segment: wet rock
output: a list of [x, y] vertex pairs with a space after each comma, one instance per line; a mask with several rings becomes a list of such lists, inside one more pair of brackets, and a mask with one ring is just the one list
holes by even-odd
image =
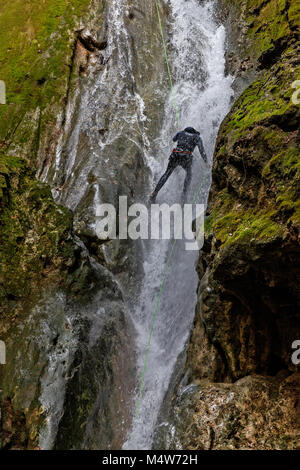
[[[297, 368], [291, 361], [292, 345], [300, 326], [299, 307], [299, 237], [300, 229], [299, 206], [299, 107], [291, 101], [292, 91], [291, 86], [295, 76], [295, 59], [298, 55], [293, 21], [288, 21], [286, 13], [293, 7], [286, 1], [284, 9], [270, 0], [266, 2], [235, 2], [230, 8], [230, 42], [238, 45], [230, 56], [229, 69], [243, 79], [236, 88], [237, 99], [221, 126], [216, 145], [213, 168], [213, 178], [208, 207], [209, 215], [205, 221], [206, 242], [200, 256], [198, 270], [201, 282], [195, 320], [188, 353], [187, 366], [191, 375], [191, 382], [200, 384], [197, 393], [184, 394], [177, 404], [176, 425], [180, 430], [172, 444], [176, 448], [235, 449], [239, 448], [264, 449], [290, 449], [299, 447], [299, 428], [296, 396], [299, 391]], [[279, 28], [272, 28], [275, 22]]]
[[175, 425], [175, 434], [169, 437], [168, 445], [170, 449], [178, 449], [179, 443], [182, 449], [199, 450], [220, 450], [224, 449], [241, 450], [248, 450], [252, 449], [267, 450], [298, 449], [300, 442], [299, 402], [300, 382], [299, 372], [285, 378], [279, 377], [265, 377], [257, 375], [247, 376], [233, 384], [211, 383], [201, 382], [195, 390], [184, 392], [174, 405]]
[[88, 51], [93, 52], [96, 50], [102, 50], [106, 48], [107, 46], [107, 42], [106, 40], [100, 41], [102, 42], [97, 41], [96, 37], [92, 35], [88, 28], [84, 29], [78, 33], [78, 38], [79, 40]]
[[[55, 203], [48, 185], [35, 179], [35, 170], [43, 179], [61, 144], [62, 129], [71, 117], [72, 111], [69, 101], [77, 93], [83, 69], [89, 67], [91, 51], [86, 51], [76, 34], [82, 23], [92, 32], [90, 37], [84, 36], [89, 43], [94, 43], [93, 28], [95, 22], [102, 35], [103, 15], [103, 2], [78, 4], [78, 11], [64, 10], [62, 25], [59, 19], [53, 21], [53, 29], [40, 43], [42, 59], [32, 61], [27, 58], [34, 53], [35, 41], [24, 41], [24, 53], [20, 59], [9, 55], [4, 74], [11, 72], [10, 56], [15, 71], [19, 66], [21, 77], [23, 68], [21, 60], [32, 64], [32, 69], [22, 90], [14, 88], [16, 84], [10, 74], [11, 93], [9, 106], [1, 107], [0, 204], [0, 338], [6, 343], [8, 363], [0, 367], [1, 401], [2, 417], [1, 421], [2, 447], [6, 449], [33, 449], [53, 447], [62, 413], [67, 417], [69, 387], [78, 367], [89, 380], [97, 379], [91, 374], [91, 362], [96, 370], [106, 369], [106, 377], [100, 385], [107, 388], [122, 361], [130, 368], [130, 342], [127, 336], [127, 325], [124, 315], [122, 294], [110, 272], [98, 265], [90, 256], [82, 242], [73, 232], [73, 216], [70, 210]], [[99, 389], [89, 389], [89, 401], [85, 416], [78, 416], [78, 428], [72, 424], [75, 433], [82, 433], [91, 408], [96, 405], [100, 415], [110, 400], [99, 400]], [[88, 348], [101, 343], [102, 355], [93, 355]], [[14, 100], [15, 93], [22, 102], [22, 110]], [[124, 420], [122, 408], [117, 411], [120, 422]], [[98, 49], [105, 49], [105, 43], [99, 39]], [[110, 420], [114, 421], [114, 409], [111, 405]], [[84, 355], [91, 354], [88, 361], [84, 363]], [[79, 388], [84, 393], [84, 383]], [[121, 441], [121, 429], [117, 437]], [[126, 350], [126, 361], [122, 355]], [[124, 404], [127, 397], [122, 397]]]
[[[0, 177], [1, 264], [0, 279], [1, 310], [0, 323], [0, 338], [6, 342], [9, 360], [0, 370], [3, 416], [4, 448], [120, 448], [131, 419], [129, 413], [133, 384], [129, 377], [134, 377], [131, 326], [125, 313], [124, 300], [118, 280], [122, 277], [127, 288], [130, 270], [136, 262], [128, 242], [115, 242], [105, 247], [93, 228], [95, 220], [95, 196], [100, 193], [99, 201], [117, 204], [119, 194], [127, 194], [131, 202], [147, 183], [148, 174], [145, 168], [142, 149], [148, 146], [143, 134], [144, 118], [140, 96], [144, 95], [149, 105], [149, 135], [155, 136], [159, 128], [163, 110], [162, 93], [152, 92], [168, 79], [161, 74], [164, 58], [154, 51], [161, 51], [161, 38], [155, 14], [149, 14], [150, 4], [143, 3], [132, 22], [123, 10], [128, 27], [133, 70], [128, 70], [128, 56], [124, 55], [126, 72], [120, 81], [119, 57], [107, 33], [109, 2], [83, 0], [71, 9], [68, 5], [46, 28], [41, 14], [41, 23], [33, 28], [46, 33], [42, 39], [24, 38], [24, 53], [21, 58], [13, 41], [23, 33], [12, 28], [14, 37], [8, 34], [3, 47], [9, 46], [10, 52], [1, 80], [9, 77], [11, 94], [9, 106], [1, 107], [0, 139], [1, 143]], [[110, 80], [104, 79], [95, 95], [95, 88], [102, 75], [111, 71]], [[128, 126], [128, 115], [136, 117], [136, 122]], [[119, 104], [128, 96], [127, 111]], [[52, 186], [52, 194], [62, 205], [56, 204], [46, 181]], [[29, 25], [32, 12], [29, 6], [27, 21]], [[78, 130], [78, 145], [72, 146]], [[86, 129], [84, 120], [86, 116], [90, 119]], [[108, 147], [105, 156], [100, 145]], [[34, 172], [43, 183], [35, 179]]]

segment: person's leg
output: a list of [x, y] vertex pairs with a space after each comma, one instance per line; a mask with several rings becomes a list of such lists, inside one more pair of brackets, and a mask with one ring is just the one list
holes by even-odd
[[184, 168], [186, 171], [186, 176], [185, 176], [183, 192], [186, 193], [187, 193], [189, 187], [191, 182], [192, 172], [192, 159], [190, 156], [190, 159], [189, 159], [184, 167]]
[[160, 190], [166, 182], [178, 164], [176, 160], [176, 157], [171, 156], [166, 170], [158, 182], [155, 189], [152, 194], [152, 199], [154, 199], [157, 195]]

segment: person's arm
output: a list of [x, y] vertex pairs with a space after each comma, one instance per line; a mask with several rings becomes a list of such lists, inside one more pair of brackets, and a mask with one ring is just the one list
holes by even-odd
[[208, 162], [207, 157], [203, 144], [201, 137], [199, 135], [199, 138], [197, 142], [197, 144], [200, 154], [205, 162], [206, 163]]
[[179, 133], [177, 133], [173, 138], [173, 142], [176, 142], [178, 139]]

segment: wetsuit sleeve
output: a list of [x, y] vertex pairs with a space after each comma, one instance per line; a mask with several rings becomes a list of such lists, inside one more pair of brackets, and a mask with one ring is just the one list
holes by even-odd
[[178, 139], [179, 133], [177, 133], [173, 138], [173, 142], [176, 142]]
[[207, 157], [203, 144], [201, 137], [200, 136], [197, 142], [197, 145], [200, 153], [204, 161], [207, 163]]

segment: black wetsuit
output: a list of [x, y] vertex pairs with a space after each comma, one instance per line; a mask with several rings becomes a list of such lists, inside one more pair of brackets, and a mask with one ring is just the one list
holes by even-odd
[[160, 179], [154, 191], [151, 196], [152, 201], [155, 199], [159, 191], [166, 182], [176, 167], [179, 165], [186, 170], [186, 175], [184, 183], [184, 192], [186, 192], [189, 186], [191, 179], [191, 175], [192, 161], [193, 157], [192, 153], [197, 145], [201, 155], [205, 162], [207, 162], [207, 157], [204, 148], [200, 133], [191, 128], [187, 128], [183, 131], [179, 132], [174, 136], [173, 141], [177, 142], [177, 146], [171, 153], [166, 171]]

